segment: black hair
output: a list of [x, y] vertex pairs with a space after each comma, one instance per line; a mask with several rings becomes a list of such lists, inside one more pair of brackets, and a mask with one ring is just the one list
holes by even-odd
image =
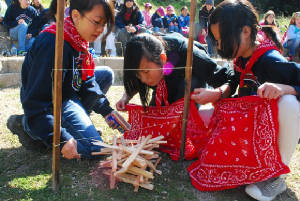
[[142, 104], [144, 107], [149, 106], [149, 99], [148, 101], [150, 87], [140, 81], [137, 76], [140, 63], [142, 58], [144, 57], [148, 60], [162, 66], [160, 58], [161, 53], [166, 50], [166, 44], [160, 36], [154, 36], [150, 34], [145, 33], [141, 34], [135, 36], [127, 42], [124, 57], [124, 66], [123, 75], [125, 91], [128, 96], [132, 97], [135, 93], [139, 93]]
[[[138, 13], [140, 9], [139, 8], [135, 2], [134, 0], [133, 3], [133, 7], [129, 9], [126, 6], [126, 1], [127, 1], [129, 0], [125, 0], [124, 2], [125, 3], [121, 5], [120, 12], [116, 14], [119, 16], [120, 16], [124, 17], [125, 13], [129, 10], [133, 11], [132, 12], [131, 17], [130, 15], [130, 20], [129, 20], [133, 25], [137, 25], [138, 23]], [[125, 23], [126, 25], [126, 22]]]
[[19, 0], [13, 0], [11, 4], [15, 4], [13, 5], [21, 7], [20, 4]]
[[96, 5], [102, 5], [103, 7], [105, 18], [107, 25], [107, 32], [105, 36], [103, 37], [107, 38], [106, 37], [111, 31], [113, 27], [114, 23], [114, 16], [113, 11], [108, 1], [104, 0], [70, 0], [70, 8], [69, 13], [72, 20], [72, 15], [71, 15], [73, 10], [77, 10], [81, 15], [83, 15], [87, 12], [91, 11]]
[[181, 13], [185, 8], [187, 11], [187, 16], [189, 16], [189, 11], [187, 7], [188, 6], [183, 6], [181, 9]]
[[209, 17], [209, 26], [208, 24], [209, 31], [209, 35], [213, 40], [214, 37], [211, 31], [211, 25], [215, 24], [219, 24], [219, 29], [221, 42], [220, 46], [222, 50], [218, 51], [221, 56], [225, 58], [232, 58], [236, 57], [241, 42], [240, 39], [240, 35], [242, 31], [244, 26], [249, 26], [251, 29], [251, 36], [250, 34], [251, 41], [251, 45], [254, 46], [255, 44], [257, 32], [258, 22], [258, 16], [254, 8], [251, 3], [246, 0], [225, 0], [216, 7]]
[[[219, 29], [221, 42], [220, 46], [221, 50], [218, 50], [219, 54], [224, 58], [230, 59], [236, 57], [238, 51], [241, 43], [240, 35], [242, 31], [244, 26], [249, 26], [251, 30], [250, 41], [251, 39], [251, 47], [255, 46], [257, 32], [259, 27], [258, 22], [258, 15], [254, 7], [249, 1], [245, 0], [225, 0], [218, 5], [209, 17], [209, 26], [208, 24], [209, 32], [209, 37], [215, 41], [213, 35], [211, 31], [211, 25], [215, 24], [219, 24]], [[275, 31], [271, 28], [262, 29], [271, 40], [273, 40], [276, 45], [280, 50], [282, 47], [278, 39], [277, 39]]]
[[280, 38], [279, 40], [278, 36], [274, 30], [275, 29], [277, 28], [277, 24], [275, 18], [275, 13], [271, 10], [269, 10], [269, 11], [265, 13], [264, 18], [264, 25], [269, 25], [267, 21], [267, 17], [270, 15], [272, 15], [274, 16], [274, 20], [272, 24], [270, 24], [274, 26], [272, 27], [266, 27], [262, 26], [261, 30], [265, 33], [267, 37], [273, 41], [279, 50], [283, 50], [282, 44], [280, 42]]

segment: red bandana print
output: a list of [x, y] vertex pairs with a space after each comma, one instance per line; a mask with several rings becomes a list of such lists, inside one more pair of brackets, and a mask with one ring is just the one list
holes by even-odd
[[[94, 61], [92, 55], [88, 52], [89, 43], [80, 36], [73, 23], [70, 17], [66, 17], [64, 23], [64, 40], [68, 42], [75, 50], [82, 53], [80, 57], [82, 57], [82, 66], [81, 70], [82, 76], [82, 80], [86, 80], [89, 76], [93, 76], [94, 74], [94, 70], [95, 66]], [[44, 32], [48, 32], [54, 34], [56, 34], [56, 24], [54, 24], [41, 31]]]
[[[203, 122], [193, 101], [190, 104], [186, 136], [185, 159], [199, 158], [196, 162], [192, 163], [188, 169], [191, 179], [192, 184], [198, 189], [202, 191], [213, 191], [234, 188], [241, 185], [263, 181], [289, 172], [289, 168], [282, 163], [278, 145], [278, 115], [277, 100], [272, 100], [262, 99], [257, 96], [245, 96], [245, 97], [230, 99], [224, 99], [216, 104], [213, 116], [207, 128]], [[142, 106], [134, 105], [127, 105], [131, 127], [130, 131], [125, 132], [124, 137], [128, 139], [137, 139], [142, 136], [146, 136], [150, 134], [154, 137], [160, 136], [164, 136], [168, 143], [160, 147], [160, 150], [169, 154], [172, 160], [178, 160], [180, 155], [180, 150], [182, 122], [184, 103], [183, 98], [168, 106], [152, 107], [148, 107], [145, 111]]]
[[289, 168], [282, 162], [278, 144], [278, 113], [277, 100], [272, 100], [262, 99], [257, 96], [246, 96], [246, 97], [231, 99], [225, 99], [217, 103], [209, 128], [209, 137], [208, 142], [201, 154], [198, 161], [194, 162], [188, 169], [192, 183], [198, 190], [205, 191], [213, 191], [234, 188], [238, 186], [263, 181], [289, 172]]
[[156, 106], [160, 107], [162, 104], [162, 100], [163, 100], [165, 105], [168, 106], [169, 106], [168, 97], [167, 89], [165, 80], [163, 79], [162, 78], [157, 86], [156, 91], [156, 95], [155, 100]]
[[242, 69], [241, 62], [238, 58], [234, 60], [234, 67], [236, 71], [241, 72], [240, 78], [240, 82], [239, 86], [243, 88], [245, 75], [250, 74], [253, 80], [256, 80], [256, 78], [253, 73], [252, 70], [252, 68], [256, 61], [264, 54], [268, 51], [271, 50], [275, 50], [279, 51], [277, 47], [275, 46], [273, 41], [269, 40], [265, 40], [265, 42], [259, 45], [255, 50], [252, 55], [250, 59], [247, 63], [244, 69], [243, 67]]

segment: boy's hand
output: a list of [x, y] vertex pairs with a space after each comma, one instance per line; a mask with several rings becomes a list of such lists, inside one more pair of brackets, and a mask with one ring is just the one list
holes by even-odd
[[63, 147], [61, 151], [62, 154], [64, 158], [69, 159], [71, 159], [80, 158], [80, 154], [78, 154], [77, 149], [77, 141], [73, 138], [71, 138], [71, 139], [67, 141], [67, 142]]

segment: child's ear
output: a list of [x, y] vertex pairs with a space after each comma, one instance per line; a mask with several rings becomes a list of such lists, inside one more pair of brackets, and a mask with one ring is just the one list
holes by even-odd
[[167, 61], [167, 55], [165, 53], [161, 53], [160, 56], [161, 63], [164, 65]]
[[71, 13], [72, 19], [75, 25], [77, 25], [81, 16], [81, 15], [78, 10], [74, 9], [74, 11], [73, 9]]
[[244, 26], [242, 30], [242, 34], [246, 37], [244, 38], [249, 38], [251, 35], [251, 28], [248, 26]]

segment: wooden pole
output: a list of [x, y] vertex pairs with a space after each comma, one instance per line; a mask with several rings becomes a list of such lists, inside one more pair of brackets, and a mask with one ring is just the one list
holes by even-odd
[[54, 130], [53, 141], [52, 164], [52, 179], [53, 181], [52, 186], [54, 191], [57, 191], [59, 186], [59, 172], [60, 150], [60, 138], [61, 116], [62, 94], [62, 73], [63, 55], [64, 29], [63, 31], [64, 20], [65, 0], [57, 0], [57, 5], [56, 28], [56, 33], [55, 56], [54, 85], [53, 94], [53, 107], [54, 121], [54, 125], [53, 132]]
[[182, 122], [182, 132], [181, 141], [180, 154], [180, 158], [182, 161], [184, 160], [185, 150], [186, 135], [187, 121], [188, 117], [190, 100], [191, 86], [192, 69], [193, 57], [193, 37], [195, 22], [196, 2], [196, 0], [191, 0], [190, 11], [190, 20], [189, 35], [188, 44], [187, 57], [185, 73], [185, 87], [184, 106], [184, 110]]

